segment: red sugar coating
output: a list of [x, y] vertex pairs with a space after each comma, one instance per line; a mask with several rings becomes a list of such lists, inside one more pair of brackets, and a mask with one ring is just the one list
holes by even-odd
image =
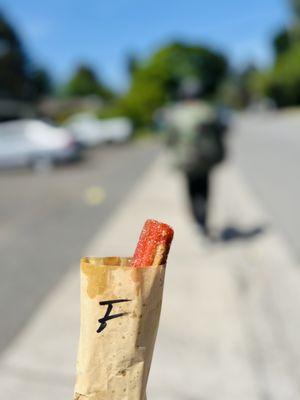
[[131, 264], [132, 267], [141, 267], [152, 266], [155, 261], [155, 263], [163, 264], [166, 262], [173, 236], [174, 233], [172, 228], [168, 225], [164, 223], [159, 222], [155, 220], [147, 220], [145, 223], [140, 236]]

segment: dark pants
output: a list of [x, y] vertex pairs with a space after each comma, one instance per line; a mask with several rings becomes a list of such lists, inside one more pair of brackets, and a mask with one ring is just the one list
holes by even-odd
[[192, 211], [195, 219], [202, 229], [204, 234], [208, 234], [208, 228], [207, 224], [208, 216], [209, 187], [209, 172], [200, 176], [191, 176], [187, 174], [187, 181], [188, 191], [190, 199]]

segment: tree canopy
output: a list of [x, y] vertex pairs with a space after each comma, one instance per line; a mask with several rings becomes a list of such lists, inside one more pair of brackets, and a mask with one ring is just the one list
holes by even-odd
[[32, 94], [31, 89], [32, 89], [31, 85], [30, 66], [22, 44], [16, 32], [6, 19], [4, 15], [0, 12], [0, 94], [2, 98], [12, 98], [23, 99], [30, 98]]
[[291, 6], [292, 6], [292, 10], [294, 14], [295, 19], [299, 21], [300, 21], [300, 0], [290, 0]]
[[67, 84], [64, 89], [64, 93], [69, 96], [81, 96], [96, 95], [104, 99], [108, 99], [112, 97], [112, 92], [102, 83], [97, 75], [93, 69], [87, 65], [80, 65], [76, 70], [70, 80]]
[[180, 87], [186, 78], [193, 78], [197, 80], [201, 83], [202, 91], [204, 97], [209, 97], [213, 96], [227, 72], [227, 61], [223, 55], [206, 47], [195, 45], [188, 45], [184, 43], [173, 43], [161, 48], [147, 59], [138, 61], [134, 59], [134, 68], [131, 68], [132, 73], [131, 78], [131, 85], [128, 91], [118, 104], [119, 110], [130, 117], [139, 125], [145, 125], [150, 123], [154, 111], [167, 102], [177, 99]]
[[275, 57], [273, 65], [269, 68], [255, 73], [250, 80], [251, 88], [254, 94], [265, 96], [272, 98], [279, 107], [283, 107], [287, 106], [300, 104], [300, 71], [299, 67], [300, 53], [300, 0], [290, 0], [294, 19], [289, 27], [283, 29], [273, 38], [273, 45], [275, 53]]
[[22, 100], [33, 100], [42, 95], [48, 93], [51, 89], [51, 81], [47, 73], [40, 69], [36, 69], [29, 59], [27, 55], [22, 42], [14, 28], [5, 17], [4, 14], [0, 12], [0, 95], [2, 98], [6, 98]]
[[224, 77], [227, 66], [225, 58], [221, 55], [205, 47], [188, 45], [183, 43], [174, 43], [160, 49], [151, 56], [148, 60], [140, 63], [139, 67], [134, 70], [132, 85], [132, 90], [141, 83], [147, 80], [155, 80], [160, 82], [170, 99], [177, 98], [178, 90], [184, 79], [188, 77], [193, 77], [201, 81], [204, 96], [211, 95], [215, 91], [217, 86]]
[[267, 95], [275, 100], [278, 106], [286, 106], [300, 104], [300, 71], [299, 67], [300, 53], [300, 43], [296, 44], [290, 50], [282, 55], [278, 60], [273, 69], [266, 77], [265, 92]]
[[277, 57], [289, 50], [292, 44], [292, 37], [291, 32], [287, 29], [282, 29], [282, 30], [278, 32], [275, 36], [273, 40], [273, 45], [275, 56]]

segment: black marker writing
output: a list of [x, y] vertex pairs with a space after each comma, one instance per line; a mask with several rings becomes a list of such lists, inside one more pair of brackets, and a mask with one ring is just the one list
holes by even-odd
[[111, 300], [103, 301], [99, 302], [100, 306], [107, 306], [107, 309], [103, 318], [99, 319], [98, 321], [100, 324], [99, 329], [98, 327], [97, 333], [99, 333], [105, 329], [107, 325], [107, 321], [113, 319], [121, 317], [127, 314], [128, 313], [124, 312], [112, 315], [110, 314], [113, 308], [113, 304], [132, 301], [128, 299], [120, 299], [118, 300]]

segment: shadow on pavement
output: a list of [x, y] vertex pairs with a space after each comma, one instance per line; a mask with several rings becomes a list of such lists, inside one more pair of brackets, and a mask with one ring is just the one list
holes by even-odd
[[258, 226], [248, 229], [242, 229], [232, 226], [226, 226], [221, 232], [217, 240], [220, 241], [226, 242], [230, 242], [234, 240], [246, 240], [251, 239], [259, 235], [263, 234], [266, 230], [266, 226]]

